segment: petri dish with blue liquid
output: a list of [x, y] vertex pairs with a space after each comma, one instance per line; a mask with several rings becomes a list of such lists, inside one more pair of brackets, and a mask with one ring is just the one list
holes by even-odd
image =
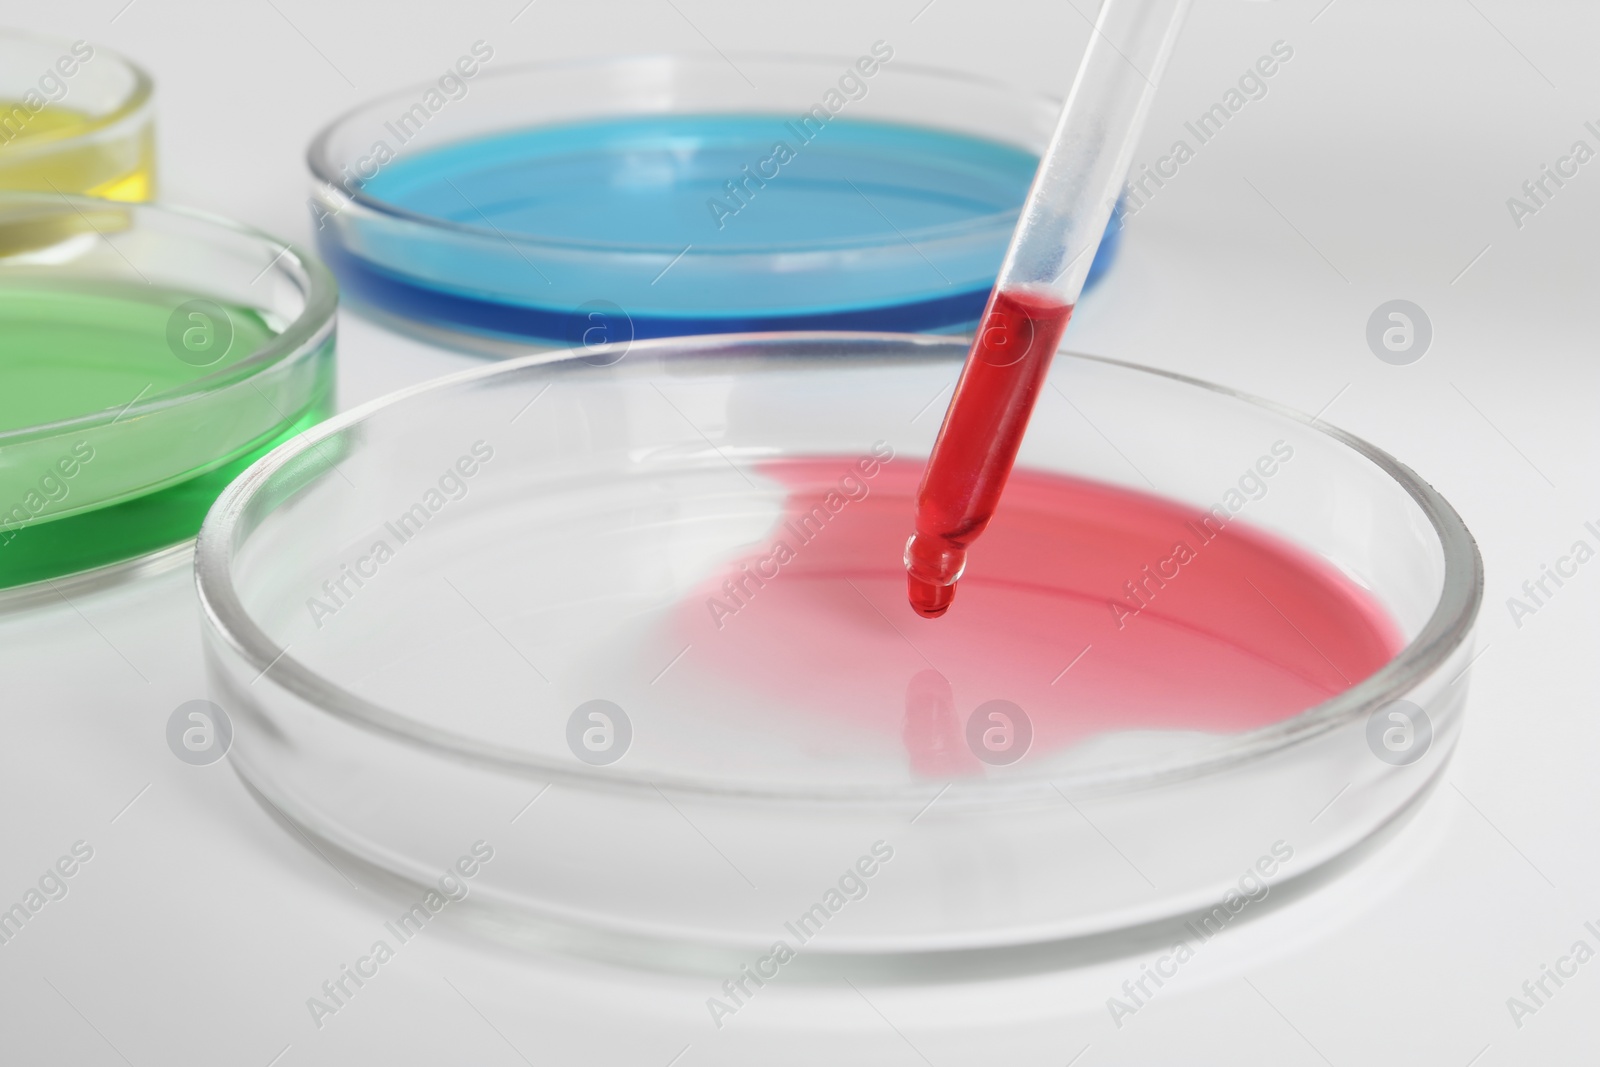
[[[496, 69], [493, 48], [480, 42], [432, 81], [368, 104], [333, 123], [310, 146], [311, 210], [319, 244], [349, 300], [400, 329], [458, 347], [503, 354], [539, 345], [587, 345], [701, 333], [840, 329], [951, 333], [972, 329], [980, 315], [1059, 108], [1059, 102], [997, 83], [905, 63], [882, 41], [855, 57], [668, 55]], [[1108, 269], [1121, 227], [1113, 220], [1091, 272], [1091, 283]]]

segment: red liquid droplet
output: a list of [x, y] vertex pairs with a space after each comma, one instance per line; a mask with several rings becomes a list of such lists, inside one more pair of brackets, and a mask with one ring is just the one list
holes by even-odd
[[912, 573], [908, 573], [908, 596], [913, 609], [924, 618], [936, 618], [944, 614], [954, 599], [955, 586], [953, 582], [947, 585], [940, 585], [923, 579]]
[[982, 319], [923, 476], [916, 503], [915, 533], [905, 548], [911, 606], [925, 618], [939, 617], [949, 608], [964, 567], [967, 548], [983, 532], [999, 503], [1039, 392], [1073, 309], [1049, 296], [1027, 289], [994, 292]]

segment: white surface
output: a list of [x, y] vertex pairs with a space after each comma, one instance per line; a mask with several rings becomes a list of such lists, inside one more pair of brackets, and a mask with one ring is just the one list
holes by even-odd
[[[718, 1032], [705, 1012], [711, 981], [662, 979], [535, 960], [430, 928], [318, 1030], [305, 1000], [381, 935], [396, 903], [354, 886], [259, 808], [224, 763], [195, 769], [172, 758], [162, 732], [177, 704], [205, 694], [193, 595], [185, 571], [0, 620], [0, 906], [9, 906], [79, 838], [95, 855], [0, 954], [0, 1061], [86, 1064], [581, 1063], [667, 1065], [830, 1062], [961, 1064], [1573, 1064], [1593, 1055], [1600, 962], [1588, 962], [1518, 1029], [1505, 1000], [1600, 924], [1595, 656], [1600, 567], [1586, 567], [1518, 629], [1504, 602], [1600, 518], [1593, 403], [1600, 161], [1590, 164], [1519, 230], [1504, 201], [1600, 123], [1600, 77], [1592, 58], [1600, 11], [1574, 3], [1199, 0], [1136, 160], [1150, 163], [1276, 39], [1291, 43], [1295, 59], [1133, 221], [1119, 270], [1080, 310], [1071, 347], [1180, 369], [1314, 411], [1391, 450], [1436, 484], [1477, 533], [1489, 568], [1467, 737], [1425, 816], [1369, 867], [1337, 888], [1218, 939], [1118, 1030], [1104, 1004], [1138, 962], [975, 987], [819, 989], [774, 985]], [[480, 37], [496, 46], [496, 61], [662, 49], [753, 48], [857, 54], [882, 37], [910, 60], [961, 67], [1062, 92], [1088, 28], [1069, 4], [958, 0], [762, 5], [690, 0], [589, 3], [559, 0], [354, 5], [304, 0], [102, 0], [53, 6], [3, 0], [0, 22], [120, 48], [156, 74], [164, 195], [306, 241], [302, 152], [313, 131], [358, 100], [432, 76]], [[471, 362], [397, 337], [346, 313], [340, 343], [344, 405]], [[1409, 368], [1379, 363], [1363, 340], [1370, 311], [1396, 296], [1420, 303], [1434, 322], [1433, 349]], [[516, 849], [531, 813], [493, 843]], [[1130, 456], [1168, 442], [1128, 441]]]

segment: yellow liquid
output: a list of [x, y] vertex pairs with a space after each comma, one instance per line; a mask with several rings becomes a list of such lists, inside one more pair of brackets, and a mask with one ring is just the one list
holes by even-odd
[[125, 201], [146, 201], [155, 194], [153, 124], [147, 120], [117, 135], [74, 144], [74, 139], [93, 124], [92, 116], [72, 109], [48, 105], [36, 113], [17, 101], [0, 100], [0, 189], [57, 191]]

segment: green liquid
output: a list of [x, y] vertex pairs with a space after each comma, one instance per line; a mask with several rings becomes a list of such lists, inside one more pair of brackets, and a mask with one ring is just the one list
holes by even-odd
[[[0, 290], [0, 433], [38, 428], [0, 445], [0, 589], [134, 557], [193, 537], [211, 503], [229, 482], [260, 455], [324, 418], [333, 409], [332, 343], [309, 359], [256, 373], [238, 367], [279, 332], [261, 312], [140, 283], [94, 282], [41, 284], [24, 278]], [[96, 413], [114, 416], [84, 430], [47, 429], [49, 424]], [[204, 379], [210, 391], [165, 408], [160, 402]]]
[[[81, 288], [33, 287], [26, 284], [0, 289], [0, 378], [6, 385], [0, 393], [0, 432], [24, 428], [127, 405], [137, 396], [156, 397], [236, 364], [277, 334], [255, 309], [224, 307], [234, 335], [225, 352], [207, 366], [198, 366], [175, 355], [167, 343], [168, 322], [175, 310], [194, 296], [167, 290], [93, 284]], [[185, 353], [195, 362], [210, 360], [227, 336], [228, 326], [211, 326], [211, 352], [205, 351], [205, 325], [179, 316], [193, 333]]]

